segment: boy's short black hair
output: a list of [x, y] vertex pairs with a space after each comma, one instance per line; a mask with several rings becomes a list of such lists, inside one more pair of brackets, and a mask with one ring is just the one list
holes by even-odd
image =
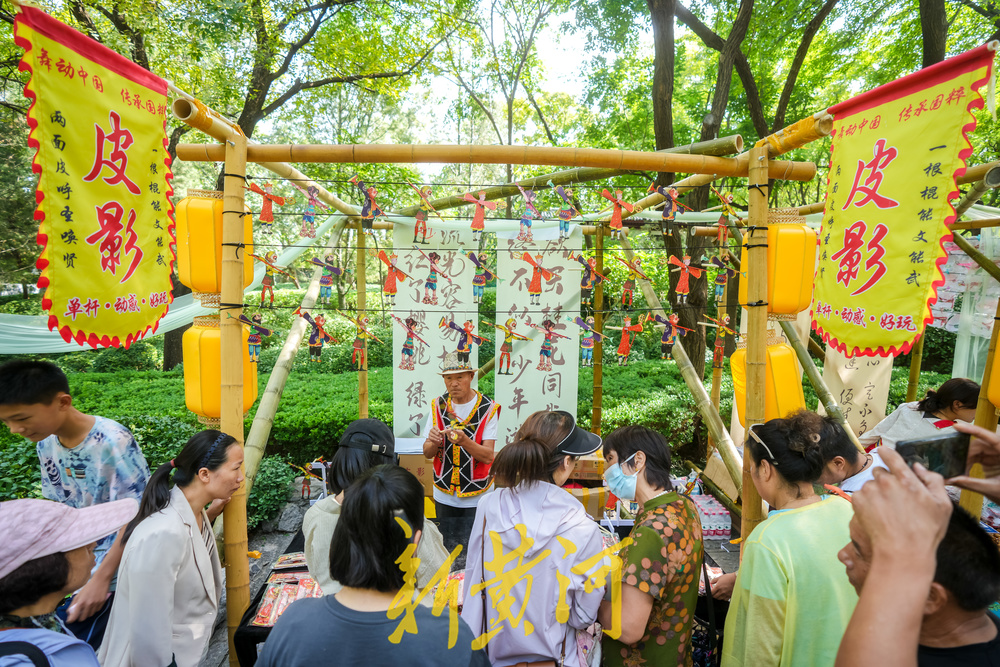
[[1000, 598], [1000, 551], [988, 534], [980, 527], [979, 522], [959, 506], [955, 505], [944, 537], [938, 547], [936, 555], [937, 561], [934, 580], [950, 592], [961, 609], [968, 611], [980, 611], [986, 609]]
[[0, 405], [11, 405], [50, 404], [59, 393], [69, 394], [68, 380], [64, 372], [55, 364], [45, 361], [14, 360], [0, 365]]

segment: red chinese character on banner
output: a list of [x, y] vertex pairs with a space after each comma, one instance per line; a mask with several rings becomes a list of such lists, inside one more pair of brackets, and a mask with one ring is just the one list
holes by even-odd
[[137, 236], [133, 229], [136, 218], [134, 208], [129, 211], [127, 223], [123, 225], [124, 208], [117, 202], [112, 201], [101, 207], [96, 207], [98, 221], [101, 228], [85, 239], [88, 244], [93, 245], [99, 242], [99, 249], [102, 255], [101, 262], [103, 271], [109, 271], [116, 276], [117, 267], [121, 262], [121, 256], [123, 241], [120, 235], [123, 231], [126, 238], [124, 248], [126, 255], [132, 254], [132, 258], [127, 272], [119, 283], [123, 283], [129, 279], [141, 260], [144, 252], [136, 245]]
[[[839, 268], [836, 280], [848, 288], [858, 275], [863, 257], [861, 249], [865, 244], [865, 235], [868, 227], [864, 221], [858, 221], [844, 231], [844, 246], [831, 256], [831, 260], [839, 261]], [[869, 256], [865, 263], [865, 269], [875, 271], [862, 287], [852, 293], [852, 297], [858, 295], [874, 286], [886, 272], [886, 266], [881, 260], [885, 253], [885, 249], [881, 244], [888, 231], [887, 227], [881, 223], [876, 226], [872, 237], [867, 244]]]
[[871, 253], [865, 264], [866, 271], [874, 269], [874, 272], [867, 282], [860, 288], [852, 293], [852, 297], [858, 295], [866, 291], [877, 284], [887, 270], [885, 265], [881, 260], [885, 254], [885, 250], [881, 243], [887, 234], [888, 229], [885, 225], [880, 223], [875, 228], [872, 238], [867, 245], [867, 249]]
[[80, 300], [77, 296], [69, 300], [67, 306], [67, 310], [64, 316], [73, 317], [71, 318], [75, 321], [76, 316], [82, 312]]
[[88, 317], [95, 317], [99, 309], [100, 305], [98, 300], [93, 298], [88, 298], [87, 302], [83, 306], [85, 313]]
[[883, 313], [880, 319], [879, 325], [883, 330], [888, 331], [892, 331], [895, 324], [895, 320], [893, 315], [889, 313]]
[[[873, 152], [873, 159], [866, 163], [859, 159], [853, 185], [846, 202], [841, 210], [847, 210], [853, 202], [856, 194], [860, 193], [865, 196], [854, 205], [858, 207], [862, 206], [869, 202], [873, 202], [880, 209], [890, 208], [898, 206], [898, 202], [890, 198], [880, 195], [878, 191], [883, 179], [883, 170], [897, 157], [898, 151], [893, 147], [886, 148], [884, 139], [879, 139], [875, 144]], [[865, 170], [869, 171], [863, 186], [860, 183]]]
[[[110, 111], [109, 116], [112, 132], [106, 133], [99, 125], [95, 124], [96, 136], [96, 146], [95, 161], [91, 172], [82, 179], [86, 182], [90, 182], [98, 178], [106, 165], [114, 174], [103, 179], [108, 184], [113, 186], [123, 182], [130, 193], [140, 195], [140, 188], [128, 178], [125, 172], [127, 167], [128, 157], [125, 151], [133, 144], [133, 137], [131, 132], [120, 127], [121, 117], [114, 111]], [[109, 156], [105, 159], [105, 143], [112, 144]]]
[[124, 251], [126, 255], [132, 254], [132, 258], [127, 272], [120, 282], [123, 283], [129, 279], [138, 266], [143, 256], [143, 252], [136, 244], [138, 239], [137, 234], [133, 231], [133, 226], [136, 219], [136, 215], [134, 209], [130, 211], [127, 224], [125, 230], [126, 241], [124, 247]]

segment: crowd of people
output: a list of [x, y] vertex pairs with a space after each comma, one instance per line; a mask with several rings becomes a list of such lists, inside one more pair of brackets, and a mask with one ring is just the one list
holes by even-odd
[[[509, 445], [496, 452], [498, 406], [471, 386], [473, 372], [466, 362], [448, 358], [441, 372], [447, 392], [433, 401], [423, 451], [434, 460], [434, 500], [438, 520], [470, 519], [461, 602], [459, 621], [448, 601], [430, 592], [451, 558], [436, 524], [425, 517], [424, 486], [396, 462], [393, 432], [379, 420], [359, 419], [344, 431], [329, 466], [330, 495], [309, 508], [303, 524], [307, 565], [325, 595], [296, 601], [281, 616], [261, 649], [258, 665], [295, 667], [315, 664], [557, 666], [693, 665], [693, 636], [706, 630], [694, 617], [706, 559], [696, 504], [671, 484], [671, 448], [662, 435], [642, 426], [625, 426], [602, 438], [579, 428], [570, 412], [539, 411], [526, 418]], [[731, 600], [718, 657], [722, 666], [1000, 666], [1000, 621], [987, 609], [1000, 599], [1000, 550], [976, 520], [951, 501], [945, 484], [970, 489], [1000, 503], [1000, 436], [969, 424], [979, 386], [956, 378], [918, 403], [903, 405], [867, 440], [874, 450], [861, 453], [839, 423], [806, 410], [748, 428], [745, 451], [754, 485], [770, 511], [744, 540], [740, 570], [716, 579], [710, 594]], [[0, 421], [37, 444], [44, 497], [0, 502], [0, 665], [198, 666], [207, 652], [221, 597], [223, 577], [211, 523], [242, 483], [243, 451], [236, 438], [213, 429], [200, 432], [152, 474], [127, 428], [74, 409], [65, 374], [48, 362], [12, 361], [0, 367]], [[563, 488], [581, 457], [599, 451], [605, 460], [604, 480], [611, 494], [638, 507], [629, 536], [616, 544]], [[895, 441], [931, 432], [958, 431], [972, 435], [967, 464], [982, 464], [986, 476], [945, 479], [917, 464], [909, 467], [894, 449]]]

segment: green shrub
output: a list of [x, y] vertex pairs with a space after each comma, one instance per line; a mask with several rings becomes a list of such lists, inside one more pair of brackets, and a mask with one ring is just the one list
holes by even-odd
[[34, 443], [19, 436], [6, 433], [0, 439], [0, 500], [9, 500], [23, 498], [40, 497], [41, 493], [40, 488], [41, 483], [39, 463]]
[[148, 342], [140, 340], [134, 343], [127, 349], [123, 347], [117, 348], [107, 348], [99, 353], [93, 363], [92, 369], [96, 372], [115, 372], [125, 370], [132, 370], [141, 371], [158, 369], [160, 361], [157, 352], [154, 346]]
[[112, 417], [131, 431], [146, 459], [151, 471], [160, 465], [174, 458], [187, 441], [199, 431], [198, 427], [174, 417], [168, 416], [134, 415], [121, 415]]
[[247, 503], [247, 518], [248, 530], [252, 530], [261, 523], [274, 518], [287, 501], [288, 488], [296, 475], [295, 469], [290, 466], [279, 456], [267, 456], [262, 459], [250, 494]]

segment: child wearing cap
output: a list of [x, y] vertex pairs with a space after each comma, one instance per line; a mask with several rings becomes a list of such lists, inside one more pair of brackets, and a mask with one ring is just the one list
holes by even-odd
[[[13, 433], [21, 435], [35, 443], [41, 466], [41, 489], [44, 497], [74, 508], [84, 508], [125, 498], [140, 499], [150, 475], [146, 460], [129, 430], [115, 421], [82, 413], [73, 406], [67, 378], [58, 366], [48, 362], [15, 360], [0, 366], [0, 418]], [[69, 602], [60, 606], [60, 614], [73, 634], [98, 649], [102, 640], [116, 584], [116, 575], [122, 552], [121, 544], [113, 533], [98, 541], [94, 551], [96, 566], [90, 579]]]
[[46, 500], [24, 499], [0, 503], [0, 575], [0, 667], [11, 667], [32, 664], [31, 657], [44, 657], [52, 667], [97, 667], [98, 663], [93, 648], [70, 633], [55, 612], [60, 602], [69, 594], [85, 585], [91, 575], [96, 541], [108, 535], [113, 535], [135, 515], [138, 505], [134, 499], [126, 499], [80, 509]]

